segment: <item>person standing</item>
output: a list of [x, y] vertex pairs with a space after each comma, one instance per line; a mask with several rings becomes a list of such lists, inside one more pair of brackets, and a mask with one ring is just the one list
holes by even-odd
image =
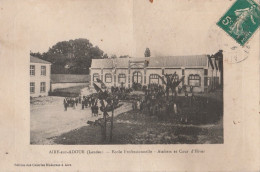
[[75, 99], [73, 98], [71, 98], [72, 106], [74, 110], [75, 108]]
[[68, 102], [66, 97], [65, 99], [64, 97], [63, 105], [64, 103], [64, 110], [67, 111]]
[[84, 96], [83, 95], [83, 99], [81, 101], [82, 110], [84, 110], [84, 108], [86, 100]]
[[75, 99], [75, 103], [77, 107], [78, 101], [79, 101], [77, 97], [73, 98]]

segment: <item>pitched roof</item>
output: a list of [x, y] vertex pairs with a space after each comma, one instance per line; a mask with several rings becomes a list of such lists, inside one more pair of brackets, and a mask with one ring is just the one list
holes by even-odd
[[92, 59], [91, 69], [92, 68], [112, 68], [115, 66], [118, 68], [127, 68], [129, 60], [132, 61], [141, 61], [148, 60], [149, 62], [148, 68], [151, 67], [158, 67], [162, 68], [173, 67], [203, 67], [207, 66], [208, 62], [208, 58], [207, 55], [195, 55], [191, 56], [174, 56], [158, 57], [138, 58], [128, 58], [108, 59]]
[[147, 67], [196, 67], [207, 66], [207, 55], [194, 55], [192, 56], [175, 56], [159, 57], [151, 58], [151, 60], [149, 60], [149, 66]]
[[50, 62], [43, 60], [33, 56], [30, 56], [30, 62], [33, 63], [38, 63], [51, 64]]
[[106, 68], [112, 68], [113, 67], [113, 63], [112, 59], [92, 59], [92, 62], [91, 67], [94, 68], [101, 68], [99, 67]]
[[83, 75], [67, 74], [52, 74], [51, 77], [51, 82], [54, 83], [86, 83], [90, 81], [90, 76], [88, 75]]

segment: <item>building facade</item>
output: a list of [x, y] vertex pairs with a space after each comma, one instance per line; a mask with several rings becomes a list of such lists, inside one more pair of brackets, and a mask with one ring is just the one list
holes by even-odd
[[47, 96], [50, 90], [50, 83], [51, 67], [51, 63], [35, 57], [31, 56], [30, 57], [30, 96], [33, 97], [43, 96]]
[[220, 83], [220, 72], [218, 68], [218, 63], [217, 59], [213, 59], [208, 55], [195, 55], [193, 56], [180, 56], [158, 57], [134, 58], [105, 59], [93, 59], [90, 70], [91, 80], [91, 85], [92, 87], [98, 77], [101, 80], [109, 87], [113, 86], [117, 87], [122, 85], [129, 88], [132, 87], [133, 83], [138, 83], [142, 85], [147, 85], [153, 83], [163, 85], [161, 78], [165, 78], [165, 74], [174, 74], [174, 79], [178, 80], [184, 75], [184, 81], [179, 85], [181, 86], [186, 85], [193, 86], [194, 92], [203, 92], [211, 90], [216, 88]]

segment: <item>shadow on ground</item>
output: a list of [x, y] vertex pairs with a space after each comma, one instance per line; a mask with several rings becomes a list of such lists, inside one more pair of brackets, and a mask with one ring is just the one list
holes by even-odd
[[134, 111], [130, 111], [121, 114], [116, 117], [114, 121], [113, 138], [112, 142], [109, 142], [110, 125], [108, 122], [107, 129], [107, 140], [102, 141], [101, 128], [98, 126], [85, 126], [80, 128], [61, 135], [57, 137], [51, 138], [53, 142], [57, 144], [74, 145], [85, 145], [108, 144], [219, 144], [223, 143], [223, 122], [222, 118], [218, 121], [216, 123], [199, 125], [183, 124], [178, 123], [173, 121], [160, 121], [156, 118], [144, 115]]

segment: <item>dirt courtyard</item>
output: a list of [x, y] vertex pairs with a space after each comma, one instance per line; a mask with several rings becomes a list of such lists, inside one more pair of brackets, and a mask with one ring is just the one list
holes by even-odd
[[[105, 144], [219, 144], [223, 143], [223, 116], [221, 115], [220, 119], [214, 122], [209, 122], [200, 124], [184, 124], [177, 121], [160, 120], [154, 116], [150, 116], [137, 110], [132, 110], [132, 105], [131, 101], [120, 102], [121, 106], [115, 110], [114, 117], [113, 142], [103, 141], [102, 138], [100, 126], [91, 126], [87, 124], [87, 121], [94, 121], [103, 116], [92, 117], [90, 108], [81, 109], [81, 103], [74, 109], [70, 106], [67, 111], [64, 111], [63, 98], [61, 97], [47, 96], [49, 97], [44, 97], [32, 98], [30, 106], [31, 118], [30, 129], [30, 143], [37, 145], [51, 145], [55, 144], [70, 145], [82, 145]], [[211, 106], [208, 108], [203, 108], [210, 110], [209, 115], [214, 116], [211, 111], [217, 111]], [[216, 109], [220, 106], [214, 105]], [[112, 116], [110, 112], [108, 116]]]
[[[87, 122], [89, 120], [94, 121], [102, 116], [96, 117], [92, 117], [90, 108], [81, 109], [81, 103], [74, 109], [70, 106], [67, 111], [64, 111], [63, 101], [63, 97], [55, 97], [50, 96], [44, 97], [34, 98], [30, 106], [30, 144], [37, 144], [41, 145], [46, 144], [56, 144], [51, 139], [62, 134], [88, 125]], [[132, 108], [130, 104], [124, 103], [121, 107], [115, 110], [115, 116], [121, 113], [128, 111]]]

